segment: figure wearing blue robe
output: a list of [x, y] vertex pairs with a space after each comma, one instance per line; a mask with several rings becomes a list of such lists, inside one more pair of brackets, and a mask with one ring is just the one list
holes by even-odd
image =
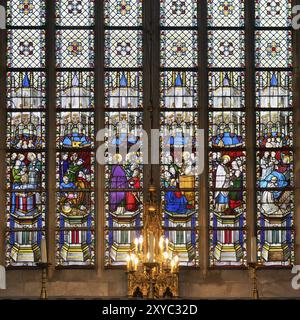
[[65, 189], [76, 189], [76, 185], [72, 182], [66, 183], [63, 182], [60, 184], [60, 188]]
[[[279, 188], [283, 188], [288, 186], [288, 181], [287, 183], [285, 175], [279, 172], [275, 171], [273, 171], [273, 172], [260, 182], [260, 187], [263, 188], [268, 188], [269, 183], [271, 182], [274, 177], [277, 178], [277, 187]], [[281, 198], [280, 197], [282, 193], [281, 191], [274, 191], [273, 195], [275, 199]]]
[[[188, 202], [185, 196], [180, 193], [182, 192], [178, 192], [169, 190], [166, 194], [166, 195], [165, 199], [166, 203], [165, 209], [170, 212], [180, 214], [186, 214], [188, 210], [187, 208]], [[181, 196], [179, 198], [177, 195], [177, 194]]]
[[127, 142], [130, 144], [136, 144], [137, 142], [137, 141], [136, 137], [132, 136], [127, 137], [127, 133], [122, 133], [118, 136], [120, 137], [116, 137], [112, 139], [112, 144], [118, 146], [120, 146], [122, 143]]
[[228, 147], [237, 146], [241, 144], [241, 138], [235, 134], [233, 134], [229, 132], [224, 132], [222, 136], [222, 137], [219, 135], [213, 139], [213, 141], [214, 145], [219, 146], [221, 143], [222, 141], [222, 145], [225, 147]]
[[65, 137], [63, 141], [63, 145], [67, 147], [72, 147], [74, 143], [81, 147], [86, 146], [91, 144], [87, 141], [87, 140], [86, 136], [78, 133], [72, 133], [72, 135]]

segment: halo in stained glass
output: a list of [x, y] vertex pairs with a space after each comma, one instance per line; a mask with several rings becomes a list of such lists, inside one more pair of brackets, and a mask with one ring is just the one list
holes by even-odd
[[188, 266], [193, 265], [198, 262], [197, 245], [197, 233], [195, 229], [198, 223], [197, 218], [199, 193], [196, 191], [199, 184], [199, 180], [197, 175], [195, 175], [196, 165], [192, 160], [196, 158], [194, 141], [197, 125], [198, 118], [196, 112], [186, 112], [182, 111], [174, 112], [168, 112], [166, 111], [161, 113], [160, 117], [161, 121], [161, 146], [160, 163], [161, 177], [160, 181], [162, 190], [161, 193], [163, 213], [163, 225], [165, 229], [165, 236], [170, 238], [170, 246], [174, 252], [179, 252], [179, 264]]
[[210, 147], [223, 148], [236, 148], [245, 147], [245, 112], [236, 112], [224, 111], [222, 112], [209, 112], [209, 143]]
[[[293, 180], [293, 152], [289, 151], [284, 151], [266, 150], [264, 151], [257, 152], [257, 186], [262, 189], [279, 189], [291, 187], [294, 185]], [[280, 194], [274, 193], [274, 200], [280, 200], [279, 195]]]
[[94, 0], [56, 0], [56, 25], [62, 27], [60, 26], [69, 27], [86, 27], [94, 25]]
[[94, 35], [93, 31], [89, 30], [59, 30], [56, 34], [56, 48], [57, 68], [93, 68], [94, 64]]
[[12, 152], [7, 155], [7, 188], [13, 190], [17, 190], [21, 192], [25, 190], [39, 190], [45, 187], [45, 164], [42, 159], [45, 159], [45, 152]]
[[[234, 210], [237, 206], [229, 206], [232, 204], [239, 204], [239, 196], [243, 197], [242, 196], [242, 192], [246, 187], [246, 177], [244, 173], [246, 164], [246, 153], [243, 151], [223, 151], [211, 151], [209, 155], [210, 158], [209, 163], [210, 172], [209, 173], [209, 184], [212, 189], [217, 190], [214, 198], [214, 202], [217, 212], [224, 213], [224, 214], [232, 209]], [[237, 194], [228, 195], [225, 190], [235, 190], [241, 193]], [[227, 202], [224, 201], [226, 197]]]
[[45, 137], [44, 133], [45, 123], [45, 114], [42, 112], [8, 112], [7, 117], [7, 145], [9, 148], [22, 149], [37, 149], [45, 147]]
[[94, 146], [94, 116], [93, 112], [60, 112], [58, 116], [57, 131], [58, 129], [57, 138], [57, 148], [65, 148], [69, 149], [74, 148], [82, 149], [86, 148], [90, 148]]
[[104, 16], [106, 26], [123, 27], [133, 27], [133, 26], [137, 27], [142, 25], [142, 0], [104, 0], [105, 10], [105, 18]]
[[[161, 125], [161, 186], [164, 188], [169, 188], [178, 187], [181, 181], [185, 188], [194, 189], [198, 184], [198, 178], [194, 175], [196, 163], [192, 160], [196, 158], [196, 150], [195, 141], [198, 117], [196, 113], [192, 111], [188, 112], [178, 111], [176, 112], [163, 112], [160, 117]], [[190, 176], [190, 182], [186, 183], [180, 180], [180, 176]]]
[[244, 0], [208, 0], [208, 26], [211, 27], [242, 27], [244, 26]]
[[142, 118], [142, 113], [112, 112], [106, 114], [105, 120], [108, 131], [105, 138], [107, 149], [107, 154], [105, 160], [107, 162], [106, 169], [106, 187], [109, 189], [127, 189], [131, 187], [138, 189], [142, 187], [143, 171], [143, 166], [141, 165], [143, 161], [143, 152], [142, 145], [135, 150], [131, 150], [134, 145], [137, 147], [141, 140]]
[[166, 27], [192, 27], [190, 26], [197, 27], [197, 0], [160, 0], [160, 22], [161, 26]]
[[[104, 0], [105, 45], [105, 60], [104, 65], [106, 69], [105, 76], [105, 126], [106, 130], [105, 141], [105, 188], [105, 224], [106, 228], [105, 261], [105, 266], [115, 266], [126, 265], [128, 251], [134, 249], [132, 244], [135, 238], [141, 236], [143, 207], [143, 195], [142, 191], [143, 185], [143, 152], [141, 143], [142, 139], [143, 113], [136, 109], [143, 108], [143, 75], [142, 71], [143, 63], [143, 33], [142, 28], [143, 0]], [[138, 147], [132, 150], [133, 145]]]
[[263, 111], [257, 113], [257, 124], [256, 128], [257, 136], [257, 146], [261, 148], [271, 149], [272, 148], [284, 148], [293, 146], [293, 112], [277, 111]]
[[139, 138], [138, 135], [142, 129], [142, 112], [136, 112], [122, 111], [120, 112], [107, 112], [105, 115], [105, 123], [107, 127], [108, 131], [106, 136], [114, 141], [111, 142], [117, 146], [119, 146], [123, 142], [129, 146], [136, 143]]
[[41, 259], [41, 239], [44, 238], [46, 197], [45, 190], [45, 149], [46, 91], [45, 62], [45, 19], [46, 14], [45, 1], [29, 0], [9, 0], [7, 4], [7, 74], [6, 90], [7, 94], [6, 135], [7, 150], [6, 155], [6, 224], [7, 228], [6, 239], [6, 266], [23, 267], [37, 266]]
[[90, 151], [75, 151], [64, 152], [57, 152], [57, 168], [56, 181], [57, 189], [68, 191], [77, 190], [91, 190], [94, 186], [94, 153]]

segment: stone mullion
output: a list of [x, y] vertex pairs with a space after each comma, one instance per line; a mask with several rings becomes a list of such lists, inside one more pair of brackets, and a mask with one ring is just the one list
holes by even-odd
[[208, 152], [208, 80], [208, 53], [207, 30], [207, 0], [198, 0], [198, 7], [198, 63], [199, 68], [198, 73], [198, 94], [199, 96], [198, 101], [199, 127], [204, 130], [205, 139], [204, 140], [204, 170], [200, 178], [199, 203], [199, 248], [200, 266], [204, 273], [206, 273], [209, 262], [209, 198], [208, 185], [209, 168], [208, 161], [209, 157]]
[[[5, 237], [6, 223], [5, 225], [6, 217], [6, 125], [7, 121], [6, 104], [6, 53], [7, 55], [6, 47], [7, 29], [0, 29], [0, 43], [2, 44], [0, 47], [0, 123], [2, 124], [0, 127], [0, 137], [1, 135], [0, 144], [0, 179], [1, 183], [0, 194], [0, 265], [5, 265]], [[0, 5], [2, 8], [6, 8], [6, 0], [0, 0]], [[3, 13], [3, 11], [0, 12]]]
[[46, 159], [47, 165], [47, 173], [46, 177], [47, 185], [46, 201], [47, 205], [46, 210], [46, 225], [48, 254], [48, 260], [51, 264], [49, 270], [49, 279], [54, 275], [56, 248], [56, 191], [56, 115], [56, 70], [55, 47], [55, 2], [51, 0], [46, 0], [46, 69], [46, 83], [47, 87], [46, 94], [47, 107], [46, 126], [47, 130], [46, 134], [47, 148], [47, 155]]
[[[294, 57], [293, 62], [293, 104], [294, 126], [294, 171], [295, 203], [295, 260], [295, 264], [300, 265], [300, 137], [300, 111], [299, 107], [300, 103], [300, 30], [298, 30], [293, 32], [293, 53]], [[300, 0], [293, 0], [292, 3], [294, 5], [300, 5]]]
[[[105, 72], [104, 67], [104, 1], [96, 1], [95, 6], [95, 136], [99, 130], [104, 129], [105, 125], [104, 94], [104, 76]], [[95, 248], [97, 273], [100, 275], [104, 267], [105, 247], [105, 212], [104, 208], [105, 204], [105, 170], [104, 166], [97, 163], [96, 160], [95, 167], [95, 175], [96, 179], [95, 184], [95, 211], [96, 225], [95, 234], [96, 244]]]
[[246, 122], [246, 177], [247, 181], [246, 190], [246, 203], [247, 207], [246, 211], [247, 233], [247, 250], [248, 262], [250, 262], [251, 250], [251, 238], [255, 236], [256, 238], [256, 218], [257, 214], [256, 209], [256, 136], [255, 91], [255, 44], [254, 32], [255, 20], [255, 12], [254, 1], [250, 0], [245, 0], [245, 64], [246, 68], [245, 73], [245, 100]]

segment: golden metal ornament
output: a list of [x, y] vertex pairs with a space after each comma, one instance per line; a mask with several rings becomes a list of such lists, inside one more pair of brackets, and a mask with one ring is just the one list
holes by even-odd
[[169, 247], [169, 240], [164, 238], [163, 236], [161, 207], [155, 202], [155, 195], [156, 189], [153, 185], [149, 188], [150, 198], [150, 202], [145, 204], [144, 221], [144, 226], [142, 235], [139, 239], [135, 239], [133, 246], [135, 249], [128, 253], [127, 266], [128, 290], [128, 297], [131, 298], [158, 299], [167, 298], [177, 298], [179, 295], [179, 288], [178, 257], [175, 252], [170, 252]]

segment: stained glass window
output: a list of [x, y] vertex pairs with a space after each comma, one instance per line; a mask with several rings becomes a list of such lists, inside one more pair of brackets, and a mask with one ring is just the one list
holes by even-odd
[[199, 182], [198, 176], [195, 172], [194, 161], [196, 154], [195, 142], [198, 125], [198, 83], [197, 72], [198, 61], [197, 0], [182, 1], [160, 0], [160, 35], [161, 43], [160, 106], [161, 153], [160, 157], [161, 177], [161, 195], [163, 222], [165, 237], [169, 239], [169, 250], [174, 254], [178, 254], [180, 265], [185, 266], [197, 266], [199, 261], [198, 242], [198, 208], [199, 196], [198, 192]]
[[257, 246], [259, 262], [266, 266], [289, 266], [293, 264], [294, 258], [294, 225], [293, 172], [293, 130], [292, 69], [291, 54], [292, 50], [291, 19], [291, 1], [287, 0], [275, 2], [261, 0], [256, 2], [256, 112], [256, 124], [257, 140], [256, 144], [257, 174]]
[[208, 126], [209, 130], [209, 233], [210, 267], [227, 266], [244, 266], [246, 261], [246, 162], [245, 139], [246, 135], [245, 120], [245, 74], [244, 69], [245, 61], [244, 52], [245, 48], [244, 39], [244, 6], [243, 1], [235, 0], [226, 1], [208, 0], [208, 51], [209, 77], [208, 81], [209, 93], [209, 122]]
[[[294, 264], [294, 163], [293, 110], [291, 0], [274, 1], [256, 0], [253, 21], [246, 20], [254, 25], [254, 44], [246, 27], [244, 0], [207, 0], [207, 56], [208, 79], [200, 79], [199, 56], [203, 57], [197, 30], [206, 27], [206, 22], [199, 21], [199, 0], [159, 0], [160, 10], [151, 12], [150, 5], [144, 8], [142, 0], [80, 0], [7, 0], [6, 125], [6, 265], [12, 267], [35, 267], [41, 260], [41, 240], [46, 237], [46, 221], [53, 218], [55, 223], [56, 267], [90, 267], [95, 265], [95, 240], [97, 231], [104, 229], [105, 266], [121, 266], [126, 264], [127, 253], [134, 249], [133, 240], [140, 236], [143, 227], [144, 193], [144, 178], [142, 129], [150, 124], [151, 112], [144, 112], [144, 101], [155, 99], [152, 91], [159, 90], [159, 105], [154, 106], [154, 126], [160, 125], [160, 180], [160, 199], [165, 237], [169, 238], [169, 251], [179, 256], [181, 266], [199, 266], [199, 243], [207, 240], [199, 238], [199, 214], [208, 214], [209, 267], [243, 267], [247, 265], [248, 240], [253, 229], [246, 224], [254, 217], [258, 263], [268, 267], [285, 267]], [[96, 162], [95, 125], [96, 121], [106, 129], [104, 145], [106, 150], [103, 180], [98, 182], [104, 192], [104, 224], [96, 229]], [[204, 208], [207, 203], [208, 213], [198, 211], [201, 194], [200, 179], [197, 170], [197, 130], [201, 122], [202, 110], [208, 111], [207, 124], [207, 146], [208, 172], [203, 172], [203, 178], [207, 177], [208, 199], [203, 199]], [[256, 180], [253, 186], [246, 176], [246, 164], [249, 155], [246, 147], [255, 151]], [[49, 187], [56, 197], [56, 208], [46, 208], [48, 174], [56, 176], [55, 185]], [[53, 101], [47, 100], [47, 89], [51, 94], [52, 82], [56, 92], [55, 124], [48, 114]], [[48, 172], [46, 151], [55, 147], [55, 172]], [[256, 74], [246, 74], [245, 60], [251, 53]], [[158, 55], [159, 63], [152, 61], [151, 66], [160, 70], [143, 74], [144, 64]], [[255, 188], [255, 208], [246, 208], [246, 201], [252, 202], [252, 196], [246, 197], [247, 188]], [[96, 28], [95, 13], [102, 9], [104, 30]], [[46, 59], [55, 47], [55, 76], [50, 79], [52, 59]], [[55, 30], [47, 29], [47, 34], [55, 33], [55, 43], [45, 37], [47, 24], [55, 23]], [[208, 86], [208, 106], [199, 91], [203, 84]], [[254, 128], [246, 128], [247, 116], [255, 118]], [[48, 127], [56, 130], [55, 139], [48, 141]], [[160, 52], [156, 52], [156, 31], [159, 26]], [[49, 20], [51, 14], [50, 5], [55, 11], [55, 19]], [[100, 111], [101, 119], [96, 119], [96, 104]], [[95, 89], [95, 83], [101, 83], [104, 78], [103, 86]], [[255, 97], [255, 104], [247, 103]], [[255, 138], [254, 146], [248, 142]]]
[[113, 146], [115, 153], [113, 157], [109, 151], [106, 159], [107, 163], [105, 167], [105, 201], [106, 231], [105, 266], [111, 266], [124, 265], [129, 251], [135, 238], [139, 236], [142, 225], [143, 203], [143, 168], [142, 163], [143, 155], [139, 147], [133, 152], [131, 147], [139, 142], [143, 125], [143, 115], [142, 110], [143, 106], [142, 39], [142, 0], [104, 0], [105, 32], [105, 128], [107, 132], [105, 139], [106, 147]]
[[95, 149], [94, 141], [95, 137], [94, 116], [94, 2], [89, 0], [76, 1], [56, 0], [56, 65], [57, 69], [56, 100], [57, 113], [56, 134], [56, 200], [57, 204], [56, 213], [56, 266], [92, 266], [95, 262]]
[[45, 1], [31, 1], [9, 0], [7, 4], [7, 117], [7, 151], [6, 158], [7, 172], [6, 223], [7, 227], [6, 242], [6, 264], [13, 267], [26, 266], [36, 266], [41, 259], [41, 240], [45, 235], [45, 205], [46, 201], [45, 190], [45, 163], [46, 131], [45, 122], [46, 114], [45, 45]]

